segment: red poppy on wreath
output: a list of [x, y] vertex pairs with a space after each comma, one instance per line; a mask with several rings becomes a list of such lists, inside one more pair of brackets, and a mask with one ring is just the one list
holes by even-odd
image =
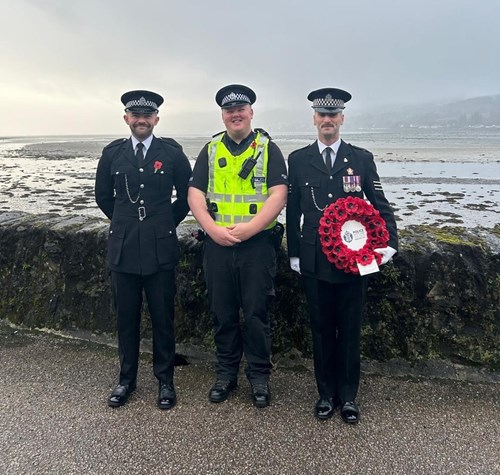
[[154, 173], [155, 173], [162, 168], [163, 165], [161, 161], [155, 161], [154, 164]]
[[360, 198], [351, 197], [342, 198], [329, 205], [323, 212], [323, 216], [320, 220], [319, 232], [322, 249], [328, 260], [339, 269], [349, 273], [359, 274], [358, 265], [369, 265], [375, 260], [379, 265], [383, 256], [373, 250], [377, 248], [387, 247], [389, 236], [384, 220], [372, 205]]

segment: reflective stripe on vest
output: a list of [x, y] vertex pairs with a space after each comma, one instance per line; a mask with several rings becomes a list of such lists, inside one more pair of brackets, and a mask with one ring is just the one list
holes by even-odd
[[228, 225], [242, 223], [250, 222], [253, 217], [251, 216], [240, 216], [224, 215], [217, 213], [215, 213], [215, 219], [217, 223], [223, 223]]

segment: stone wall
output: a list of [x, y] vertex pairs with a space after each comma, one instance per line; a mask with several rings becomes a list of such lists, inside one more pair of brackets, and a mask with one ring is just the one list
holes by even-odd
[[[371, 278], [363, 328], [362, 352], [365, 357], [381, 361], [399, 357], [412, 362], [439, 359], [496, 370], [500, 367], [500, 225], [493, 229], [468, 230], [456, 228], [435, 228], [420, 226], [401, 231], [401, 248], [393, 263], [382, 267], [382, 271]], [[115, 331], [115, 319], [112, 308], [109, 278], [105, 269], [105, 253], [108, 223], [103, 220], [82, 216], [63, 217], [54, 214], [34, 215], [18, 212], [2, 212], [0, 216], [0, 318], [32, 328], [41, 327], [70, 332], [109, 334]], [[198, 227], [193, 221], [180, 226], [182, 258], [178, 268], [176, 330], [177, 342], [201, 345], [210, 348], [213, 344], [201, 262], [201, 246], [190, 234]], [[292, 349], [298, 350], [305, 356], [311, 356], [311, 342], [306, 305], [298, 274], [290, 271], [284, 248], [279, 255], [279, 271], [276, 280], [276, 298], [273, 315], [273, 353], [284, 353]], [[142, 319], [143, 336], [150, 336], [149, 318]]]

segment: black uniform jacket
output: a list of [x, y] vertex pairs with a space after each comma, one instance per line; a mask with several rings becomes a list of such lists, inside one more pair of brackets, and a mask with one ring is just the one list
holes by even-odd
[[[191, 166], [180, 145], [172, 139], [154, 137], [142, 165], [138, 166], [131, 139], [118, 139], [104, 148], [96, 173], [95, 192], [97, 205], [111, 221], [108, 243], [108, 265], [110, 270], [126, 273], [148, 275], [163, 270], [173, 269], [177, 263], [180, 255], [176, 232], [176, 227], [185, 217], [189, 210], [187, 199], [188, 182], [191, 174]], [[176, 200], [172, 204], [172, 193], [174, 186], [176, 190]]]
[[[302, 274], [332, 283], [347, 282], [358, 279], [358, 275], [350, 274], [338, 269], [328, 261], [322, 250], [318, 231], [319, 221], [324, 213], [316, 208], [322, 209], [340, 198], [353, 197], [366, 198], [378, 210], [385, 221], [390, 237], [388, 245], [397, 250], [398, 242], [396, 224], [392, 209], [382, 190], [372, 153], [341, 141], [335, 160], [331, 177], [327, 172], [326, 166], [318, 148], [317, 142], [293, 152], [288, 158], [289, 176], [289, 192], [286, 212], [288, 257], [299, 257]], [[344, 192], [343, 176], [360, 176], [361, 191], [355, 192]], [[301, 229], [301, 218], [304, 222]]]

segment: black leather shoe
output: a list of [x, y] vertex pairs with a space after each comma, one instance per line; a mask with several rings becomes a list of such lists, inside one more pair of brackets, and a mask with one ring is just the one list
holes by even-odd
[[254, 406], [259, 407], [257, 408], [262, 408], [266, 407], [270, 405], [271, 398], [271, 394], [268, 382], [264, 383], [252, 383], [252, 393]]
[[108, 398], [108, 405], [111, 407], [119, 407], [124, 405], [127, 401], [131, 393], [135, 390], [136, 386], [134, 385], [124, 385], [118, 384], [113, 390]]
[[212, 387], [209, 392], [209, 401], [215, 403], [219, 403], [225, 401], [228, 397], [230, 392], [237, 387], [237, 382], [233, 380], [227, 380], [217, 379]]
[[355, 424], [359, 422], [360, 412], [358, 406], [352, 401], [346, 402], [341, 406], [341, 416], [344, 421], [349, 424]]
[[332, 417], [335, 409], [335, 406], [332, 398], [320, 398], [317, 402], [315, 408], [315, 414], [318, 419], [322, 420], [326, 420]]
[[161, 382], [159, 384], [159, 391], [158, 395], [157, 404], [160, 409], [171, 409], [176, 403], [176, 393], [173, 383]]

